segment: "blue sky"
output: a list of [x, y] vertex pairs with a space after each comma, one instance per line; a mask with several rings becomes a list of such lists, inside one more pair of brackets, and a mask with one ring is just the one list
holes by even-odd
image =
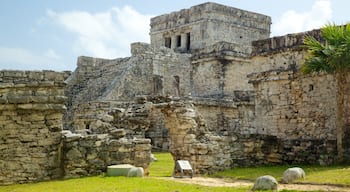
[[[206, 2], [201, 0], [179, 0], [175, 1], [155, 0], [136, 0], [130, 1], [114, 0], [14, 0], [2, 0], [0, 8], [0, 69], [39, 70], [43, 69], [60, 71], [67, 70], [75, 70], [77, 57], [82, 55], [106, 58], [126, 57], [130, 55], [130, 42], [149, 42], [149, 19], [154, 16], [171, 12]], [[348, 9], [350, 5], [350, 1], [346, 0], [240, 0], [218, 0], [214, 2], [268, 15], [272, 17], [272, 36], [276, 36], [318, 28], [329, 22], [334, 22], [338, 24], [344, 24], [350, 20], [350, 13]]]

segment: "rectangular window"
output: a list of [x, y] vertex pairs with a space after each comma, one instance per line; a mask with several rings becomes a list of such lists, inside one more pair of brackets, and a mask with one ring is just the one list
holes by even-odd
[[190, 39], [190, 33], [187, 33], [186, 36], [186, 50], [189, 51], [190, 49], [191, 44]]
[[177, 47], [181, 47], [181, 35], [177, 35], [176, 39], [177, 41]]
[[153, 78], [153, 89], [154, 95], [163, 95], [163, 76], [158, 75], [154, 75]]
[[165, 40], [165, 47], [170, 48], [171, 48], [171, 37], [166, 37]]

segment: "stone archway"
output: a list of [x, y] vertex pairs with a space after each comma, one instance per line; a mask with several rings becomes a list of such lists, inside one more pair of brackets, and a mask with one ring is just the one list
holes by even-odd
[[169, 150], [175, 160], [189, 160], [195, 172], [200, 174], [205, 173], [210, 173], [232, 167], [232, 162], [229, 153], [224, 153], [225, 147], [225, 143], [224, 138], [217, 135], [209, 131], [208, 130], [204, 122], [191, 101], [165, 101], [167, 102], [154, 103], [153, 107], [160, 110], [164, 115], [164, 124], [169, 130], [170, 143]]

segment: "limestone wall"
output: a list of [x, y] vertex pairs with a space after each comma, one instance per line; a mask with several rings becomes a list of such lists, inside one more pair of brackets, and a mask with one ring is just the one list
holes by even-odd
[[78, 104], [90, 101], [94, 101], [100, 99], [104, 95], [106, 91], [110, 89], [111, 83], [115, 81], [118, 83], [121, 83], [117, 81], [125, 77], [123, 75], [129, 66], [126, 63], [131, 59], [125, 58], [110, 60], [87, 57], [79, 57], [77, 63], [78, 65], [76, 69], [72, 74], [67, 81], [67, 86], [65, 90], [65, 93], [68, 98], [66, 105], [67, 107], [67, 111], [64, 116], [64, 125], [65, 129], [73, 129], [72, 123], [74, 116], [74, 109]]
[[67, 106], [68, 110], [65, 114], [64, 120], [66, 129], [73, 129], [72, 123], [74, 118], [74, 110], [78, 104], [97, 100], [101, 101], [106, 100], [133, 101], [136, 95], [172, 95], [178, 97], [190, 94], [190, 56], [185, 54], [179, 54], [165, 48], [159, 49], [152, 48], [149, 44], [141, 43], [134, 43], [132, 46], [132, 57], [112, 60], [108, 60], [95, 58], [81, 57], [78, 60], [78, 67], [72, 75], [67, 81], [68, 85], [65, 92], [68, 97]]
[[247, 74], [252, 73], [254, 70], [248, 59], [214, 59], [210, 58], [209, 60], [198, 62], [192, 63], [193, 67], [192, 78], [193, 83], [192, 86], [192, 96], [196, 97], [211, 98], [219, 98], [232, 99], [234, 91], [241, 90], [243, 91], [252, 90], [252, 86], [248, 82], [247, 77], [246, 79]]
[[153, 73], [152, 72], [153, 80], [153, 84], [154, 88], [153, 91], [153, 95], [159, 95], [163, 96], [170, 95], [174, 97], [183, 97], [188, 96], [191, 92], [191, 55], [187, 54], [180, 54], [176, 53], [169, 49], [163, 48], [153, 49], [152, 61], [152, 65]]
[[[232, 107], [222, 105], [208, 105], [211, 103], [207, 101], [205, 106], [202, 100], [200, 106], [198, 100], [193, 103], [189, 101], [181, 102], [172, 101], [174, 102], [155, 103], [154, 107], [160, 109], [164, 115], [165, 126], [169, 130], [170, 144], [169, 150], [173, 156], [174, 160], [189, 160], [196, 174], [210, 173], [238, 166], [254, 166], [272, 164], [299, 164], [318, 163], [324, 165], [328, 165], [335, 162], [336, 146], [336, 139], [295, 138], [287, 137], [281, 138], [271, 135], [254, 133], [254, 127], [247, 128], [246, 126], [254, 120], [254, 113], [249, 121], [245, 122], [240, 113], [246, 110], [246, 112], [252, 112], [252, 109], [242, 109], [238, 110]], [[218, 110], [222, 111], [219, 114]]]
[[74, 128], [75, 132], [79, 133], [96, 134], [109, 134], [116, 135], [120, 133], [120, 137], [135, 138], [145, 138], [145, 132], [149, 129], [150, 125], [149, 115], [150, 113], [151, 104], [140, 102], [142, 103], [138, 103], [130, 102], [130, 103], [111, 101], [96, 101], [94, 102], [82, 103], [78, 105], [75, 111], [74, 120]]
[[275, 136], [259, 134], [250, 134], [246, 135], [238, 135], [237, 139], [230, 143], [231, 148], [227, 150], [231, 152], [232, 166], [237, 166], [239, 167], [263, 165], [282, 164], [312, 164], [329, 165], [336, 162], [336, 140], [299, 139], [279, 138]]
[[150, 106], [141, 96], [136, 102], [106, 101], [98, 101], [82, 103], [78, 104], [74, 110], [74, 115], [73, 124], [75, 132], [64, 131], [64, 146], [63, 146], [65, 178], [95, 175], [105, 172], [108, 165], [117, 164], [130, 164], [142, 167], [147, 171], [150, 162], [151, 148], [151, 140], [145, 138], [145, 133], [148, 129], [150, 125], [150, 121], [148, 119]]
[[336, 96], [337, 92], [334, 77], [330, 75], [317, 75], [303, 76], [298, 72], [292, 70], [286, 71], [280, 71], [276, 70], [251, 76], [251, 81], [254, 85], [256, 89], [256, 115], [257, 117], [255, 125], [260, 133], [278, 136], [280, 138], [329, 139], [336, 139]]
[[64, 94], [65, 79], [68, 74], [49, 71], [0, 71], [0, 184], [22, 183], [54, 179], [61, 177], [63, 173], [60, 168], [61, 160], [61, 144], [62, 114], [65, 109], [64, 105], [66, 98]]
[[250, 101], [233, 102], [229, 100], [203, 99], [198, 98], [193, 101], [197, 111], [203, 119], [209, 131], [221, 136], [230, 136], [238, 134], [255, 134], [257, 131], [254, 126], [255, 112], [254, 114], [255, 107], [253, 101], [253, 99]]
[[145, 136], [146, 138], [150, 138], [151, 140], [152, 147], [154, 151], [169, 151], [170, 139], [169, 134], [169, 130], [165, 127], [164, 122], [164, 116], [160, 109], [155, 108], [153, 107], [150, 114], [149, 115], [150, 125], [149, 129], [145, 132]]
[[253, 47], [252, 52], [252, 56], [263, 55], [267, 56], [271, 54], [282, 53], [288, 51], [294, 51], [303, 50], [302, 46], [300, 45], [303, 45], [303, 41], [306, 36], [312, 36], [318, 40], [322, 40], [321, 34], [319, 29], [315, 29], [317, 30], [308, 31], [300, 33], [290, 34], [284, 36], [280, 36], [253, 41], [252, 44]]
[[148, 168], [150, 161], [151, 150], [150, 139], [132, 139], [120, 138], [107, 134], [95, 134], [91, 135], [73, 134], [68, 131], [66, 131], [64, 135], [63, 155], [65, 178], [73, 178], [77, 177], [98, 175], [104, 172], [106, 172], [107, 166], [118, 164], [131, 164], [139, 167], [143, 167], [146, 173], [148, 173]]

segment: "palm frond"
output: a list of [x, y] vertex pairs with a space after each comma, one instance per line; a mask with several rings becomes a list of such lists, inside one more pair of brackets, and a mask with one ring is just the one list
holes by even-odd
[[345, 70], [350, 72], [350, 24], [338, 26], [333, 23], [329, 23], [321, 29], [321, 34], [325, 42], [321, 42], [310, 36], [305, 37], [304, 42], [306, 48], [308, 49], [309, 57], [306, 58], [304, 63], [301, 68], [302, 73], [320, 72], [323, 71], [329, 73], [340, 72]]

